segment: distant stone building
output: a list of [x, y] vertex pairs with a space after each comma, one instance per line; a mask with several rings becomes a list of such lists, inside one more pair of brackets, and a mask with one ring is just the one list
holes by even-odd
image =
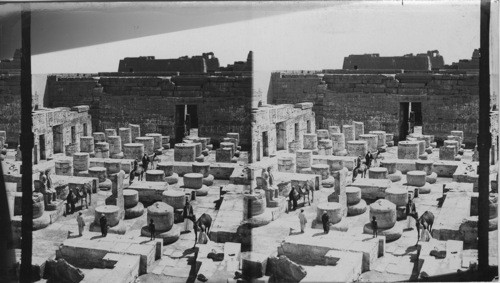
[[445, 66], [445, 68], [449, 69], [468, 70], [477, 70], [479, 69], [479, 65], [480, 53], [479, 49], [475, 49], [470, 60], [466, 59], [462, 59], [458, 62], [454, 62], [450, 65]]
[[21, 49], [16, 49], [16, 50], [12, 59], [4, 59], [0, 60], [0, 74], [4, 73], [15, 74], [20, 74], [21, 68]]
[[289, 146], [292, 141], [302, 145], [302, 136], [306, 133], [314, 133], [315, 129], [315, 118], [311, 103], [299, 103], [295, 105], [290, 104], [274, 105], [265, 105], [253, 109], [252, 122], [252, 153], [250, 162], [255, 162], [259, 161], [264, 157], [275, 156], [277, 150], [289, 150]]
[[[250, 147], [250, 132], [252, 88], [252, 75], [250, 62], [244, 63], [250, 68], [236, 68], [240, 63], [223, 68], [218, 66], [218, 59], [213, 57], [213, 53], [206, 53], [200, 56], [162, 61], [153, 59], [125, 59], [120, 62], [119, 73], [81, 74], [64, 74], [48, 76], [44, 104], [48, 107], [70, 107], [78, 105], [90, 105], [90, 111], [94, 131], [102, 131], [107, 128], [127, 127], [129, 123], [140, 124], [142, 133], [158, 133], [171, 136], [171, 142], [180, 142], [184, 136], [186, 118], [189, 114], [190, 128], [198, 128], [198, 136], [211, 137], [216, 144], [229, 132], [240, 132], [240, 143], [244, 149]], [[169, 66], [166, 62], [172, 62]]]
[[[426, 56], [397, 57], [402, 61], [381, 58], [397, 58], [376, 56], [369, 60], [364, 60], [370, 56], [346, 57], [343, 70], [303, 71], [286, 71], [272, 73], [267, 100], [268, 104], [291, 104], [303, 102], [312, 102], [318, 128], [327, 128], [328, 126], [350, 124], [354, 121], [364, 122], [366, 130], [383, 130], [390, 133], [394, 133], [396, 140], [404, 140], [408, 132], [408, 119], [410, 119], [410, 112], [414, 112], [415, 126], [422, 126], [425, 134], [435, 135], [437, 141], [444, 140], [451, 130], [464, 130], [466, 144], [470, 146], [475, 145], [478, 128], [479, 78], [478, 70], [445, 69], [442, 58], [436, 51], [429, 51]], [[411, 68], [402, 68], [411, 63]], [[436, 58], [435, 63], [430, 58]], [[358, 68], [354, 69], [357, 63]]]
[[68, 155], [75, 151], [79, 151], [80, 136], [91, 136], [92, 122], [88, 112], [89, 106], [77, 106], [70, 108], [56, 108], [52, 109], [44, 108], [34, 111], [32, 115], [33, 119], [33, 131], [34, 137], [33, 160], [35, 165], [41, 160], [45, 160], [52, 159], [54, 154], [61, 153]]
[[[21, 119], [21, 93], [20, 70], [21, 50], [17, 48], [12, 59], [3, 59], [0, 63], [0, 130], [6, 131], [6, 142], [11, 148], [15, 148], [18, 144], [21, 125], [20, 123]], [[34, 106], [37, 102], [38, 98], [33, 96]]]
[[421, 53], [416, 55], [410, 54], [402, 56], [394, 56], [382, 57], [378, 54], [348, 55], [350, 56], [344, 58], [343, 69], [346, 70], [365, 70], [369, 69], [372, 70], [376, 69], [385, 70], [396, 70], [400, 69], [407, 70], [422, 70], [420, 71], [438, 69], [444, 66], [444, 60], [437, 50], [433, 50], [426, 53]]

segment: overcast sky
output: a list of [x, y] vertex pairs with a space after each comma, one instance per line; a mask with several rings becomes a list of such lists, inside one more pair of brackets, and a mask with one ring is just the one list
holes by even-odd
[[[479, 47], [479, 1], [405, 1], [403, 6], [401, 1], [353, 2], [310, 2], [298, 4], [293, 2], [255, 3], [204, 3], [109, 4], [101, 8], [104, 12], [96, 13], [95, 6], [66, 6], [55, 14], [53, 10], [61, 6], [46, 6], [44, 12], [33, 13], [32, 48], [36, 54], [32, 59], [32, 70], [34, 74], [48, 73], [117, 71], [119, 59], [126, 57], [152, 55], [158, 58], [175, 58], [185, 55], [197, 55], [203, 52], [213, 51], [223, 65], [245, 59], [249, 50], [254, 50], [255, 88], [267, 93], [270, 72], [274, 70], [342, 68], [343, 58], [351, 54], [378, 53], [382, 56], [393, 56], [438, 49], [447, 64], [462, 59], [470, 58], [474, 49]], [[62, 46], [63, 51], [53, 46]]]

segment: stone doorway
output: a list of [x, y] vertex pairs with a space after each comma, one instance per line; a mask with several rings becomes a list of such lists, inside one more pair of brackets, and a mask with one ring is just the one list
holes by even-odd
[[52, 130], [53, 132], [53, 150], [54, 154], [59, 153], [63, 153], [63, 129], [62, 125], [56, 125], [58, 126], [53, 126]]
[[269, 132], [266, 131], [262, 132], [262, 140], [263, 152], [263, 156], [265, 157], [269, 156], [269, 140], [268, 133]]
[[279, 122], [281, 123], [276, 123], [276, 130], [277, 150], [286, 150], [287, 139], [286, 136], [286, 126], [284, 122]]
[[39, 152], [40, 160], [45, 160], [46, 158], [46, 152], [45, 141], [45, 134], [44, 136], [43, 134], [39, 136]]
[[407, 135], [414, 132], [415, 127], [423, 127], [422, 118], [422, 102], [401, 102], [399, 110], [399, 141], [406, 140]]
[[191, 129], [198, 129], [198, 112], [197, 105], [189, 105], [186, 104], [182, 105], [176, 105], [175, 114], [175, 143], [182, 143], [183, 138], [191, 134]]

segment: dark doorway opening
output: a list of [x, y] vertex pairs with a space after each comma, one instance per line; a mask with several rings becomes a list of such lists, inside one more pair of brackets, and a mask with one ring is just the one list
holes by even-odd
[[53, 126], [52, 131], [53, 129], [53, 150], [54, 154], [63, 152], [63, 132], [62, 125], [57, 125], [59, 126]]
[[299, 123], [295, 123], [295, 141], [298, 142], [300, 137], [299, 134]]
[[76, 130], [75, 126], [72, 126], [71, 129], [71, 143], [74, 144], [76, 143]]
[[399, 141], [406, 140], [407, 135], [413, 133], [415, 126], [419, 127], [423, 127], [422, 112], [422, 106], [421, 102], [401, 102], [399, 110]]
[[83, 123], [83, 136], [88, 136], [87, 129], [88, 131], [87, 127], [87, 123]]
[[187, 105], [187, 114], [189, 115], [190, 119], [190, 125], [187, 125], [191, 128], [198, 128], [198, 116], [197, 105]]
[[261, 159], [261, 143], [259, 140], [256, 145], [256, 161], [260, 161]]
[[40, 135], [39, 138], [39, 152], [40, 160], [46, 160], [46, 156], [45, 139], [45, 135]]
[[269, 156], [269, 143], [268, 132], [266, 131], [264, 132], [262, 132], [263, 150], [263, 155], [264, 157]]
[[277, 150], [285, 150], [287, 141], [286, 138], [286, 127], [284, 122], [279, 122], [281, 123], [276, 123], [276, 136], [277, 144], [276, 142], [277, 148]]
[[307, 122], [307, 133], [311, 133], [311, 122], [309, 119]]
[[183, 138], [191, 133], [191, 129], [197, 129], [199, 124], [198, 123], [198, 116], [197, 105], [176, 105], [175, 122], [175, 142], [178, 143], [182, 142]]

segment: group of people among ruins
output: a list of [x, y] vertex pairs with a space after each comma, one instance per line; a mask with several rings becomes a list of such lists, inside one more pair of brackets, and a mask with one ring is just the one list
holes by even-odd
[[129, 184], [131, 184], [135, 178], [136, 176], [140, 182], [144, 179], [144, 175], [147, 171], [148, 169], [155, 170], [158, 162], [159, 158], [157, 153], [154, 153], [152, 157], [148, 156], [149, 155], [145, 153], [142, 157], [141, 162], [137, 159], [134, 160], [133, 167], [131, 171], [130, 172], [129, 180]]
[[56, 196], [57, 194], [55, 188], [53, 188], [53, 183], [52, 179], [50, 175], [50, 169], [49, 169], [45, 171], [40, 171], [38, 183], [38, 192], [42, 193], [44, 197], [44, 205], [46, 206], [51, 203], [51, 202], [56, 201]]

